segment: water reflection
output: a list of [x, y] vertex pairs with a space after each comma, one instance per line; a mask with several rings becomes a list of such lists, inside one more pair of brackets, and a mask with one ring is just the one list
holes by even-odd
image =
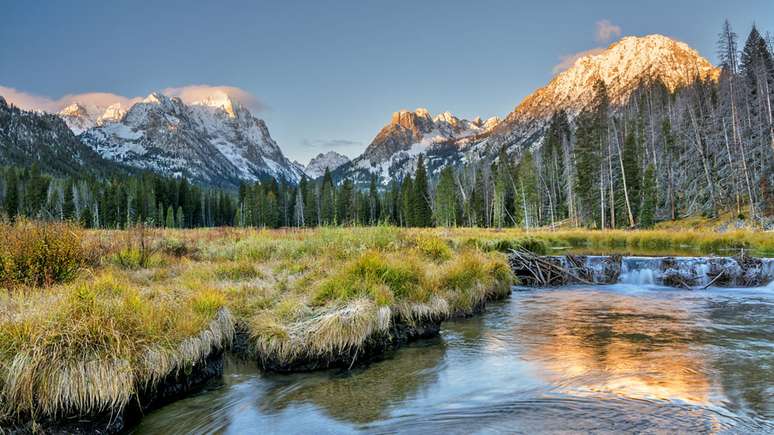
[[[591, 288], [567, 291], [557, 291], [535, 296], [536, 300], [527, 299], [519, 321], [514, 324], [513, 336], [523, 337], [524, 357], [539, 361], [542, 375], [560, 391], [580, 395], [608, 393], [630, 398], [679, 401], [702, 405], [708, 403], [710, 393], [705, 360], [700, 352], [692, 349], [691, 344], [697, 335], [693, 315], [682, 306], [671, 301], [655, 300], [622, 294], [597, 292]], [[598, 302], [592, 305], [588, 304], [589, 298]]]
[[373, 364], [365, 368], [360, 368], [348, 373], [343, 372], [313, 373], [284, 376], [275, 376], [267, 377], [267, 393], [260, 407], [270, 412], [277, 412], [299, 403], [314, 404], [335, 419], [353, 423], [367, 423], [385, 418], [391, 405], [406, 400], [410, 397], [419, 393], [427, 385], [436, 381], [438, 371], [444, 367], [441, 361], [445, 352], [445, 345], [439, 338], [425, 341], [401, 350], [397, 357]]
[[399, 350], [392, 358], [349, 373], [325, 372], [291, 375], [258, 374], [253, 363], [242, 365], [231, 362], [223, 381], [202, 394], [170, 405], [147, 416], [137, 433], [306, 433], [393, 432], [430, 433], [591, 431], [610, 432], [675, 432], [708, 433], [721, 432], [774, 433], [774, 292], [770, 289], [726, 289], [695, 292], [619, 285], [603, 287], [516, 291], [509, 300], [492, 306], [483, 316], [443, 324], [442, 337]]

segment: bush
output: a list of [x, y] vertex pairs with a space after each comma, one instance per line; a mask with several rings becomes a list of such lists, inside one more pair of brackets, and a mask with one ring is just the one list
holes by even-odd
[[122, 267], [132, 269], [143, 268], [147, 268], [155, 264], [158, 260], [156, 254], [158, 247], [153, 243], [154, 233], [152, 230], [148, 230], [144, 225], [137, 225], [123, 232], [123, 247], [118, 250], [115, 255], [115, 262]]
[[87, 256], [82, 244], [82, 230], [74, 225], [63, 223], [51, 223], [19, 221], [14, 225], [0, 224], [0, 232], [3, 236], [0, 240], [0, 286], [10, 288], [22, 285], [27, 286], [39, 287], [67, 281], [75, 277], [76, 273], [87, 262]]

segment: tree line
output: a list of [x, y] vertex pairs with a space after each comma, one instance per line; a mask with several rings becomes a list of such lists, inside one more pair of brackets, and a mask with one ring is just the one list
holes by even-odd
[[514, 227], [531, 228], [559, 224], [597, 228], [647, 228], [659, 221], [698, 215], [713, 217], [729, 209], [741, 218], [759, 220], [774, 215], [774, 123], [771, 112], [774, 101], [774, 60], [771, 37], [767, 40], [753, 26], [741, 50], [729, 22], [724, 23], [718, 43], [721, 70], [719, 79], [696, 77], [689, 85], [671, 91], [664, 83], [643, 81], [624, 104], [611, 104], [604, 82], [597, 80], [591, 104], [578, 113], [556, 112], [539, 147], [507, 153], [505, 147], [493, 158], [474, 161], [458, 167], [444, 167], [436, 177], [429, 177], [422, 154], [418, 157], [415, 173], [383, 184], [373, 175], [367, 188], [360, 188], [349, 178], [336, 183], [328, 170], [317, 180], [305, 178], [295, 185], [273, 179], [241, 184], [237, 192], [206, 189], [191, 184], [183, 178], [173, 179], [151, 174], [118, 178], [52, 178], [33, 167], [28, 169], [5, 168], [0, 174], [0, 203], [7, 218], [73, 219], [88, 227], [121, 228], [135, 223], [180, 228], [215, 226], [298, 227], [389, 224], [414, 227], [439, 226]]

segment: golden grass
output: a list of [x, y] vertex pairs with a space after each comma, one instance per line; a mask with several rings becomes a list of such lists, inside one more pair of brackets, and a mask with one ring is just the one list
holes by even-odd
[[202, 360], [210, 351], [229, 344], [237, 323], [248, 329], [249, 347], [256, 358], [290, 363], [306, 358], [318, 358], [357, 351], [372, 336], [387, 333], [394, 322], [416, 323], [472, 313], [487, 300], [508, 294], [513, 278], [502, 251], [518, 247], [541, 252], [553, 247], [621, 249], [632, 250], [692, 248], [709, 251], [739, 246], [774, 252], [772, 234], [741, 230], [724, 233], [695, 231], [589, 231], [581, 230], [539, 231], [468, 229], [329, 228], [293, 230], [218, 229], [134, 231], [80, 231], [67, 226], [81, 246], [99, 254], [85, 257], [78, 276], [58, 285], [55, 280], [31, 280], [0, 290], [0, 419], [86, 414], [120, 409], [142, 388]]

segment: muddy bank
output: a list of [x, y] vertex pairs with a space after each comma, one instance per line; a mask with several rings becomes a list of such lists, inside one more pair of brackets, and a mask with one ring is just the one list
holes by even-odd
[[[349, 369], [353, 367], [367, 365], [373, 362], [384, 360], [400, 347], [417, 340], [439, 336], [441, 323], [445, 319], [426, 318], [410, 322], [405, 321], [399, 316], [394, 316], [391, 320], [388, 329], [370, 335], [359, 347], [351, 348], [341, 351], [319, 355], [303, 355], [288, 361], [258, 352], [250, 345], [250, 333], [244, 325], [237, 325], [232, 351], [242, 358], [249, 360], [256, 360], [260, 369], [267, 371], [279, 373], [288, 373], [332, 369]], [[511, 292], [493, 295], [474, 305], [470, 311], [459, 311], [451, 314], [447, 319], [470, 317], [485, 312], [487, 302], [507, 298]]]
[[429, 320], [416, 325], [410, 325], [399, 322], [393, 322], [388, 331], [384, 331], [371, 335], [359, 348], [349, 349], [343, 352], [297, 358], [289, 363], [275, 358], [262, 355], [257, 356], [249, 350], [249, 334], [245, 327], [237, 328], [234, 343], [234, 350], [242, 359], [257, 359], [259, 367], [263, 370], [280, 373], [287, 373], [337, 368], [347, 369], [356, 366], [366, 365], [372, 362], [382, 360], [399, 347], [415, 340], [437, 336], [440, 330], [440, 320]]
[[186, 396], [201, 389], [209, 380], [222, 375], [224, 363], [224, 351], [220, 349], [213, 352], [203, 360], [187, 368], [169, 374], [157, 385], [140, 388], [138, 393], [121, 411], [111, 410], [105, 411], [95, 415], [72, 415], [54, 419], [47, 418], [34, 422], [30, 421], [20, 424], [8, 423], [9, 429], [0, 428], [0, 433], [19, 434], [41, 433], [52, 434], [113, 434], [120, 433], [130, 428], [138, 422], [145, 413]]
[[607, 256], [583, 256], [577, 255], [549, 256], [539, 256], [526, 252], [520, 251], [509, 254], [509, 263], [513, 272], [524, 286], [549, 287], [571, 284], [612, 284], [616, 283], [660, 285], [679, 288], [698, 289], [710, 286], [723, 287], [753, 287], [764, 286], [774, 280], [774, 258], [758, 258], [742, 255], [735, 257], [640, 257], [615, 255]]

